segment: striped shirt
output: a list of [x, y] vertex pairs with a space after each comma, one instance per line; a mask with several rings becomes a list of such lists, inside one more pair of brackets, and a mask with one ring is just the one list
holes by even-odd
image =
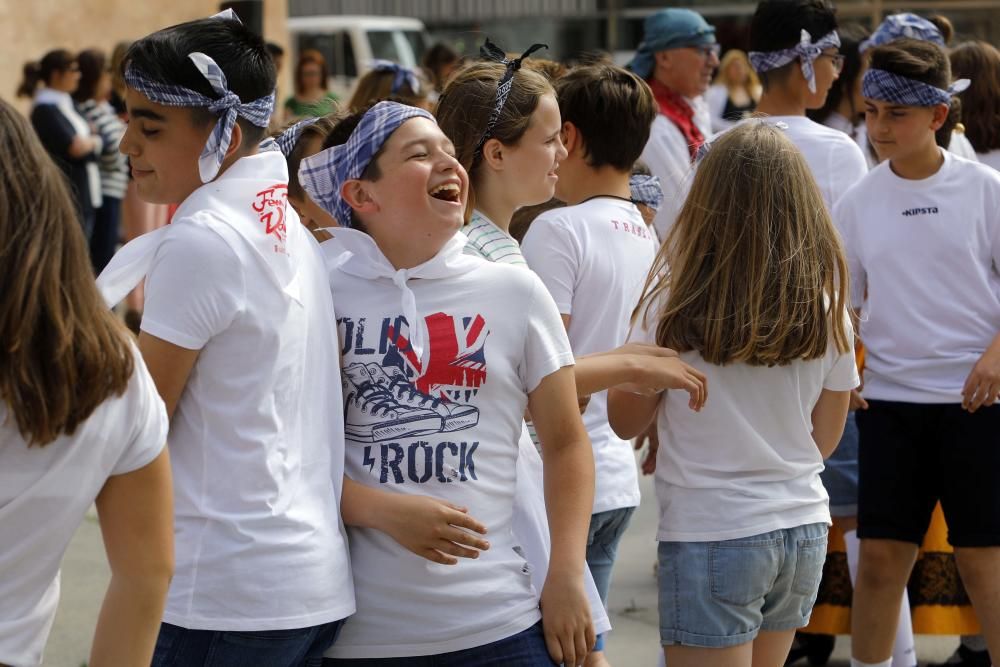
[[119, 144], [125, 131], [125, 126], [109, 103], [105, 101], [88, 100], [79, 105], [80, 113], [96, 128], [96, 132], [104, 142], [98, 163], [101, 181], [101, 191], [103, 196], [119, 199], [123, 199], [128, 185], [128, 166], [126, 158], [119, 150]]
[[516, 265], [527, 266], [517, 241], [507, 233], [502, 230], [479, 211], [474, 211], [470, 221], [461, 231], [469, 238], [465, 248], [465, 254], [481, 257], [489, 261]]

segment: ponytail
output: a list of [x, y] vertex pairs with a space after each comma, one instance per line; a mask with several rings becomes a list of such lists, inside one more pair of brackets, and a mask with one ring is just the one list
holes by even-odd
[[41, 67], [38, 62], [32, 61], [25, 64], [23, 68], [23, 79], [16, 91], [16, 97], [21, 97], [32, 98], [41, 80]]

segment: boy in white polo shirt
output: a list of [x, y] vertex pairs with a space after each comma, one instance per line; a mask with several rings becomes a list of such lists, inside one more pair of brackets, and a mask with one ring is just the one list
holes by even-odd
[[[532, 225], [522, 243], [523, 256], [551, 293], [561, 313], [576, 357], [613, 350], [625, 342], [630, 314], [636, 304], [655, 255], [654, 237], [631, 198], [629, 182], [631, 170], [647, 141], [657, 106], [648, 85], [633, 73], [607, 64], [577, 68], [555, 83], [563, 125], [562, 138], [569, 155], [559, 166], [556, 196], [571, 206], [543, 213]], [[607, 391], [593, 395], [583, 417], [593, 446], [597, 473], [594, 504], [588, 541], [588, 563], [602, 598], [606, 603], [615, 551], [639, 499], [638, 477], [631, 445], [611, 432], [607, 417]], [[591, 660], [602, 665], [600, 642]]]
[[858, 519], [861, 550], [852, 614], [852, 666], [883, 666], [890, 664], [895, 613], [936, 503], [941, 502], [957, 564], [993, 656], [1000, 655], [1000, 580], [1000, 494], [998, 490], [1000, 407], [996, 403], [1000, 387], [1000, 176], [987, 166], [965, 160], [937, 147], [935, 133], [947, 119], [951, 98], [968, 82], [952, 82], [948, 58], [939, 46], [907, 38], [874, 48], [863, 80], [868, 136], [883, 162], [841, 199], [833, 213], [844, 240], [854, 305], [862, 309], [860, 332], [867, 352], [863, 394], [870, 408], [858, 414], [860, 471]]
[[338, 517], [343, 464], [343, 421], [337, 406], [341, 400], [336, 351], [328, 344], [336, 335], [332, 302], [319, 249], [287, 204], [287, 168], [280, 152], [256, 153], [273, 106], [274, 68], [261, 39], [229, 14], [167, 28], [133, 43], [123, 63], [130, 123], [120, 149], [129, 156], [140, 197], [152, 202], [180, 204], [171, 226], [137, 242], [123, 257], [147, 248], [133, 264], [112, 261], [106, 278], [122, 297], [137, 279], [146, 276], [146, 305], [138, 344], [172, 419], [168, 438], [174, 475], [176, 567], [152, 665], [259, 664], [271, 667], [316, 665], [355, 606], [345, 535]]

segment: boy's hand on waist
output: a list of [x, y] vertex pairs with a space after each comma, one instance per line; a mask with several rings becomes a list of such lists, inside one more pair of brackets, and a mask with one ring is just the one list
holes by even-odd
[[962, 407], [971, 413], [983, 406], [992, 406], [997, 400], [1000, 389], [1000, 336], [996, 337], [974, 366], [965, 383], [962, 392]]
[[481, 538], [487, 531], [485, 526], [468, 514], [467, 509], [432, 497], [393, 494], [390, 508], [383, 512], [378, 529], [386, 533], [402, 546], [415, 554], [433, 562], [450, 565], [458, 564], [458, 558], [478, 558], [480, 552], [489, 549], [489, 542]]
[[547, 649], [554, 662], [570, 667], [575, 667], [582, 664], [596, 642], [589, 602], [584, 589], [582, 575], [573, 576], [549, 570], [541, 596], [541, 608], [543, 628]]

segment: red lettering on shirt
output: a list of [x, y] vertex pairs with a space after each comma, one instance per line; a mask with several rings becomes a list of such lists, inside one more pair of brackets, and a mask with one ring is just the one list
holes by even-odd
[[251, 207], [259, 215], [259, 220], [264, 226], [266, 235], [272, 235], [279, 241], [274, 247], [274, 252], [285, 253], [284, 245], [286, 237], [285, 213], [287, 205], [287, 184], [275, 184], [269, 188], [257, 193]]

